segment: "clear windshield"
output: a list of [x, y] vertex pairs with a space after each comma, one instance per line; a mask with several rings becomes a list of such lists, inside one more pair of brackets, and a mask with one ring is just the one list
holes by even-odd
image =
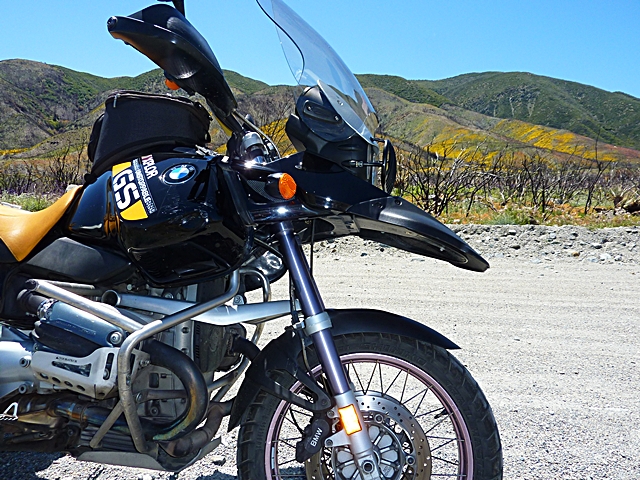
[[258, 4], [276, 25], [286, 59], [293, 74], [299, 85], [312, 87], [317, 86], [321, 89], [343, 120], [368, 142], [373, 144], [372, 138], [378, 126], [378, 119], [374, 109], [357, 79], [329, 44], [310, 26], [281, 0], [257, 0]]

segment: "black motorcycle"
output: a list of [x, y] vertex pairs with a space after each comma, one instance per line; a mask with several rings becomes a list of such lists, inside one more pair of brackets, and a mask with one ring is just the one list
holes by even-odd
[[[69, 452], [80, 460], [177, 472], [213, 451], [221, 441], [216, 435], [225, 417], [230, 430], [239, 426], [237, 462], [240, 479], [418, 479], [437, 478], [494, 479], [502, 477], [501, 444], [492, 411], [475, 380], [447, 350], [459, 348], [451, 341], [423, 324], [389, 312], [363, 309], [326, 309], [301, 245], [351, 234], [481, 273], [489, 264], [445, 226], [405, 200], [391, 195], [396, 173], [395, 151], [389, 142], [376, 138], [377, 114], [359, 83], [327, 43], [280, 0], [258, 0], [258, 4], [277, 26], [289, 63], [300, 87], [295, 110], [285, 128], [298, 153], [282, 158], [273, 142], [248, 117], [238, 114], [236, 100], [208, 43], [184, 17], [184, 2], [174, 0], [174, 6], [158, 4], [126, 17], [111, 17], [108, 31], [151, 59], [164, 70], [168, 84], [191, 95], [200, 94], [229, 137], [226, 156], [208, 150], [211, 115], [202, 105], [182, 95], [156, 95], [122, 91], [108, 97], [104, 114], [95, 124], [88, 149], [93, 167], [84, 185], [71, 190], [45, 211], [31, 213], [0, 206], [0, 262], [2, 289], [0, 351], [0, 451]], [[283, 316], [292, 320], [281, 335], [260, 350], [256, 345], [266, 322]], [[288, 273], [291, 299], [271, 302], [269, 286]]]

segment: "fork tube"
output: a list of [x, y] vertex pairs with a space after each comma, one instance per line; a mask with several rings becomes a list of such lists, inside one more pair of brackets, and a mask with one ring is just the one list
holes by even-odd
[[[325, 307], [316, 284], [312, 276], [304, 254], [294, 234], [292, 224], [288, 222], [283, 222], [277, 225], [276, 236], [279, 240], [281, 252], [284, 256], [286, 264], [298, 295], [302, 311], [306, 319], [325, 312]], [[350, 390], [349, 384], [341, 364], [330, 330], [326, 329], [313, 334], [311, 338], [315, 346], [321, 363], [327, 375], [330, 387], [334, 395], [340, 395]]]
[[[347, 379], [341, 364], [338, 359], [338, 356], [333, 338], [329, 330], [323, 330], [311, 336], [316, 348], [319, 358], [324, 370], [331, 373], [328, 377], [333, 394], [338, 395], [349, 391], [350, 389]], [[334, 356], [332, 352], [336, 354]]]
[[[382, 480], [378, 465], [379, 461], [375, 455], [374, 450], [363, 415], [359, 409], [355, 394], [351, 390], [331, 333], [330, 322], [326, 322], [321, 316], [327, 316], [324, 305], [315, 282], [312, 276], [303, 251], [297, 240], [291, 222], [282, 222], [276, 225], [275, 235], [279, 242], [281, 252], [300, 301], [302, 311], [305, 317], [305, 331], [312, 331], [310, 336], [315, 346], [337, 408], [352, 406], [356, 411], [362, 429], [349, 435], [347, 441], [353, 455], [362, 480]], [[315, 316], [316, 320], [321, 319], [314, 328], [309, 330], [309, 319]]]
[[316, 284], [310, 272], [309, 266], [293, 231], [293, 225], [289, 222], [282, 222], [277, 225], [276, 238], [277, 236], [281, 249], [281, 253], [285, 256], [285, 261], [299, 297], [302, 311], [305, 317], [313, 316], [321, 313], [325, 311], [325, 307], [320, 295]]

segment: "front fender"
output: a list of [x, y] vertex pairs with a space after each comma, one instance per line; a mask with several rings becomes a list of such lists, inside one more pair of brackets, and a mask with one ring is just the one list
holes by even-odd
[[[261, 352], [252, 362], [246, 373], [245, 378], [234, 401], [229, 422], [229, 430], [235, 428], [239, 423], [243, 414], [254, 400], [261, 388], [270, 383], [273, 384], [274, 393], [281, 392], [285, 389], [271, 380], [270, 371], [285, 370], [296, 378], [301, 374], [297, 360], [302, 350], [302, 344], [298, 335], [291, 331], [287, 331], [279, 337], [269, 342]], [[333, 337], [337, 336], [356, 333], [378, 333], [404, 336], [428, 343], [434, 344], [446, 349], [459, 349], [457, 345], [436, 331], [424, 325], [406, 317], [383, 311], [367, 309], [345, 309], [335, 310], [331, 309], [327, 311], [332, 321], [333, 326], [331, 330]]]

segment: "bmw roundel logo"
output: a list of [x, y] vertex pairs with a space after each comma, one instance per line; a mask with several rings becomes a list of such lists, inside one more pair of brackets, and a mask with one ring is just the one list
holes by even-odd
[[196, 173], [196, 169], [193, 165], [187, 164], [180, 165], [176, 165], [166, 170], [162, 175], [162, 180], [164, 183], [173, 185], [178, 184], [184, 183], [191, 179]]

